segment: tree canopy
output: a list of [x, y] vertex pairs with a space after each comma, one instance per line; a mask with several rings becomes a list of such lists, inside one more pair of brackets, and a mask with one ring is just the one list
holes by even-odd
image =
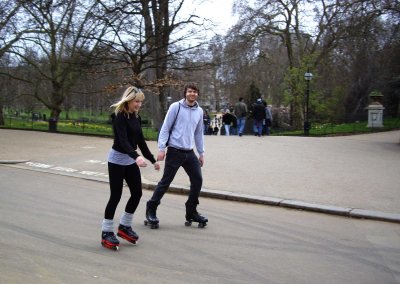
[[227, 33], [210, 38], [204, 37], [209, 28], [204, 20], [195, 14], [183, 11], [184, 0], [75, 0], [71, 1], [55, 0], [12, 1], [0, 0], [0, 53], [2, 89], [0, 89], [0, 108], [15, 105], [16, 96], [32, 103], [32, 98], [50, 110], [52, 119], [58, 120], [61, 112], [94, 101], [100, 110], [107, 108], [114, 97], [120, 95], [122, 87], [132, 84], [145, 89], [149, 103], [147, 107], [159, 127], [166, 110], [168, 98], [180, 98], [180, 87], [186, 80], [199, 82], [202, 95], [198, 98], [205, 109], [215, 111], [228, 107], [243, 96], [250, 102], [254, 99], [248, 90], [258, 90], [260, 96], [275, 108], [290, 109], [289, 124], [295, 128], [301, 127], [304, 119], [306, 85], [303, 74], [309, 69], [312, 73], [310, 107], [312, 120], [338, 122], [361, 119], [371, 91], [378, 90], [384, 94], [384, 103], [389, 115], [398, 116], [400, 112], [399, 28], [400, 6], [398, 1], [358, 0], [346, 1], [324, 0], [258, 0], [252, 1], [236, 0], [233, 7], [240, 20]]

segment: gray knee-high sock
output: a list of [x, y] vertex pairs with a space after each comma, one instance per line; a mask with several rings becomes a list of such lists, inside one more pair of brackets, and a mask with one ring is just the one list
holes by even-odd
[[133, 214], [125, 212], [124, 212], [121, 217], [120, 220], [120, 224], [124, 225], [125, 226], [130, 227], [132, 225], [133, 215]]
[[114, 221], [111, 219], [103, 219], [102, 226], [102, 231], [105, 232], [113, 232], [114, 230]]

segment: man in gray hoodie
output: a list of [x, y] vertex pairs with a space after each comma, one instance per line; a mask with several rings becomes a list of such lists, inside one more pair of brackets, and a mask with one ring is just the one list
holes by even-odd
[[[199, 203], [199, 196], [203, 181], [201, 168], [204, 162], [203, 110], [199, 105], [197, 101], [199, 90], [195, 84], [187, 84], [184, 89], [184, 99], [174, 103], [169, 107], [159, 135], [158, 144], [159, 152], [157, 158], [158, 161], [162, 161], [166, 158], [163, 176], [155, 189], [152, 197], [147, 203], [145, 225], [149, 224], [153, 228], [158, 228], [159, 221], [156, 215], [157, 208], [162, 198], [168, 189], [174, 178], [179, 168], [183, 167], [190, 179], [191, 184], [188, 198], [186, 204], [186, 221], [185, 225], [189, 226], [193, 222], [198, 222], [200, 227], [204, 227], [209, 220], [198, 213], [196, 208]], [[198, 158], [192, 148], [196, 147], [199, 156]]]

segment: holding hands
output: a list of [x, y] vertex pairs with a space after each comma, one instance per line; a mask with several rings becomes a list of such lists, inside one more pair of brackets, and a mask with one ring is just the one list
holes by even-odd
[[[144, 158], [142, 156], [138, 156], [140, 157], [137, 157], [136, 162], [139, 167], [146, 167], [147, 165], [147, 163], [146, 163]], [[160, 171], [160, 166], [158, 162], [157, 162], [152, 165], [154, 165], [154, 169], [158, 171], [159, 169]]]
[[142, 156], [138, 156], [136, 159], [136, 162], [139, 167], [146, 167], [147, 165], [147, 163], [146, 163], [144, 158]]

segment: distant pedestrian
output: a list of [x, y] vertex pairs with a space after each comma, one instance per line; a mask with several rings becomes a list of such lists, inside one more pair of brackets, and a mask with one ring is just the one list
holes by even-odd
[[242, 137], [245, 127], [247, 111], [247, 106], [244, 102], [244, 98], [240, 97], [238, 102], [235, 104], [234, 109], [234, 115], [235, 115], [237, 119], [237, 123], [238, 135]]
[[114, 249], [118, 249], [119, 242], [114, 233], [114, 217], [117, 206], [121, 198], [123, 189], [123, 181], [125, 180], [128, 186], [131, 195], [126, 205], [125, 210], [120, 219], [117, 235], [122, 238], [130, 242], [135, 243], [139, 237], [132, 229], [132, 221], [134, 213], [138, 205], [142, 195], [142, 189], [141, 176], [139, 167], [146, 167], [147, 165], [144, 158], [136, 152], [138, 146], [143, 156], [151, 162], [157, 171], [161, 168], [150, 151], [145, 141], [141, 127], [141, 120], [138, 114], [140, 108], [145, 97], [142, 91], [135, 87], [131, 86], [125, 90], [120, 101], [112, 105], [115, 109], [113, 114], [111, 115], [114, 134], [114, 141], [108, 156], [108, 167], [110, 191], [110, 196], [106, 207], [102, 224], [102, 245], [107, 248]]
[[203, 116], [204, 130], [204, 135], [211, 134], [209, 131], [209, 127], [211, 122], [211, 119], [207, 111], [208, 110], [204, 110]]
[[253, 106], [253, 117], [254, 121], [253, 128], [254, 134], [259, 137], [261, 137], [263, 128], [263, 123], [265, 119], [265, 108], [264, 106], [261, 98], [259, 98]]
[[231, 114], [229, 109], [226, 109], [224, 114], [222, 116], [222, 122], [224, 126], [225, 130], [225, 135], [228, 136], [230, 135], [230, 131], [231, 127], [235, 124], [236, 126], [236, 117], [232, 114]]
[[212, 135], [214, 130], [214, 129], [211, 124], [208, 126], [207, 134], [210, 135]]
[[216, 124], [213, 129], [213, 135], [218, 135], [219, 131], [219, 128]]
[[266, 135], [270, 135], [270, 129], [272, 125], [273, 118], [272, 113], [272, 107], [266, 103], [265, 110], [265, 127]]

